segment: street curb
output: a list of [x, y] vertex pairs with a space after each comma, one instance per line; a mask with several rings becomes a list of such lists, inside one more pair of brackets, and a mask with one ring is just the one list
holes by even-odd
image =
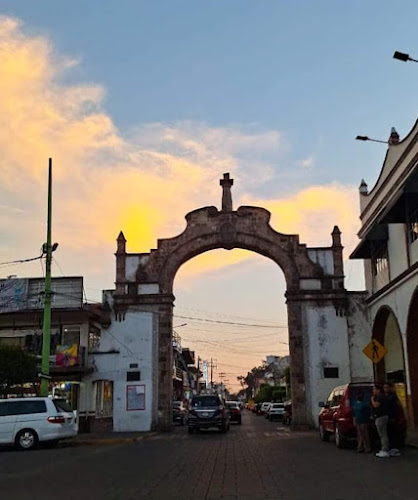
[[107, 445], [129, 443], [133, 443], [138, 442], [154, 436], [158, 433], [152, 432], [145, 435], [141, 435], [133, 437], [127, 438], [110, 438], [88, 439], [83, 440], [78, 439], [65, 441], [60, 442], [66, 447], [88, 446], [95, 445]]

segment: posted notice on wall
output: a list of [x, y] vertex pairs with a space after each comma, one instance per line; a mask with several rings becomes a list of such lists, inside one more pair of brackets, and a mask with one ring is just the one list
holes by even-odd
[[128, 411], [135, 410], [145, 410], [145, 385], [128, 385], [126, 389], [126, 408]]

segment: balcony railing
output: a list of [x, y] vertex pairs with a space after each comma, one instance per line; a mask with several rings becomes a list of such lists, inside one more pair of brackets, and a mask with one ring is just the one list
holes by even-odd
[[[63, 351], [50, 355], [49, 360], [49, 364], [50, 368], [55, 368], [62, 369], [69, 368], [67, 369], [76, 368], [84, 368], [86, 365], [87, 355], [86, 357], [87, 348], [82, 346], [76, 345], [77, 349], [72, 350], [74, 351], [68, 350], [67, 352]], [[40, 363], [42, 359], [42, 355], [36, 355]]]

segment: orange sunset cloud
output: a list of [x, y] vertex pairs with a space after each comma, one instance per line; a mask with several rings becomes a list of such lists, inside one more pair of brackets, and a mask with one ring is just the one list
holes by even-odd
[[[158, 238], [175, 236], [185, 228], [185, 213], [201, 206], [220, 204], [219, 175], [229, 170], [239, 183], [235, 204], [256, 204], [272, 211], [272, 226], [279, 232], [300, 233], [301, 241], [313, 245], [329, 245], [332, 226], [339, 223], [347, 245], [353, 246], [357, 224], [357, 196], [354, 188], [335, 184], [310, 187], [282, 198], [262, 199], [251, 194], [254, 185], [269, 181], [272, 175], [272, 163], [262, 158], [279, 156], [286, 145], [279, 131], [248, 131], [237, 126], [213, 127], [203, 123], [187, 122], [139, 125], [127, 134], [120, 132], [105, 108], [105, 90], [95, 83], [65, 84], [65, 75], [77, 62], [56, 52], [50, 40], [42, 35], [27, 34], [23, 25], [16, 19], [0, 16], [0, 113], [2, 120], [0, 131], [0, 192], [1, 198], [0, 225], [3, 236], [0, 245], [0, 260], [15, 258], [17, 249], [28, 256], [37, 252], [44, 239], [47, 159], [52, 156], [54, 164], [53, 206], [54, 238], [60, 242], [59, 258], [64, 260], [66, 273], [87, 274], [110, 286], [113, 281], [115, 238], [122, 228], [128, 241], [128, 251], [145, 252], [156, 246]], [[247, 252], [234, 252], [226, 255], [213, 252], [188, 267], [188, 273], [202, 273], [237, 264], [249, 258]]]

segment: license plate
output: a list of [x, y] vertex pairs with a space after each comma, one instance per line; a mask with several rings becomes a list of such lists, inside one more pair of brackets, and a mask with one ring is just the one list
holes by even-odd
[[202, 412], [202, 416], [204, 417], [208, 417], [209, 415], [209, 413], [207, 412]]

